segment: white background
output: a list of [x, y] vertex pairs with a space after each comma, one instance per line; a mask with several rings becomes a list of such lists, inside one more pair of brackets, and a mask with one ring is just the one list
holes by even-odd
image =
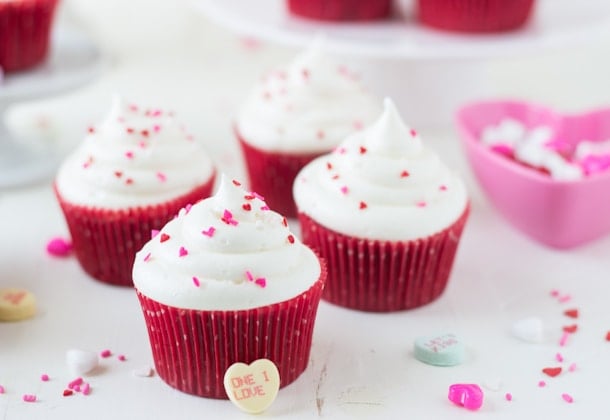
[[[417, 124], [411, 121], [409, 109], [403, 109], [404, 117], [449, 164], [464, 175], [472, 195], [472, 214], [464, 234], [447, 291], [437, 302], [416, 310], [392, 314], [364, 314], [320, 303], [310, 365], [296, 382], [281, 391], [264, 418], [450, 418], [529, 419], [608, 418], [607, 392], [610, 386], [610, 343], [604, 339], [609, 328], [610, 236], [571, 251], [556, 251], [538, 245], [507, 225], [484, 198], [464, 159], [448, 113]], [[176, 392], [157, 377], [135, 377], [133, 369], [153, 365], [145, 328], [134, 290], [110, 287], [91, 280], [81, 270], [74, 258], [63, 260], [48, 257], [44, 249], [48, 239], [68, 232], [51, 190], [52, 176], [35, 185], [0, 192], [0, 287], [19, 286], [32, 290], [39, 302], [39, 314], [30, 321], [0, 324], [0, 384], [7, 390], [0, 398], [0, 419], [148, 419], [245, 417], [228, 402], [204, 399]], [[108, 59], [105, 74], [85, 88], [64, 95], [14, 106], [8, 116], [11, 127], [27, 138], [41, 138], [66, 153], [82, 139], [87, 127], [101, 118], [109, 106], [114, 91], [135, 102], [172, 108], [207, 146], [221, 169], [243, 180], [242, 161], [231, 133], [231, 118], [246, 93], [264, 71], [289, 60], [299, 50], [243, 37], [212, 24], [190, 2], [104, 1], [65, 0], [58, 24], [80, 24], [99, 44]], [[598, 39], [564, 48], [542, 49], [531, 55], [430, 62], [409, 61], [409, 67], [430, 68], [441, 65], [453, 73], [455, 84], [474, 83], [467, 70], [475, 68], [492, 95], [532, 99], [567, 111], [607, 104], [610, 63], [607, 39]], [[416, 337], [450, 331], [460, 336], [467, 348], [466, 362], [456, 368], [441, 368], [425, 365], [413, 359], [412, 346]], [[127, 356], [127, 362], [103, 358], [101, 370], [87, 378], [93, 389], [90, 396], [62, 397], [62, 391], [73, 377], [65, 365], [65, 353], [70, 347], [98, 351], [105, 349]], [[476, 414], [452, 405], [446, 398], [448, 386], [460, 382], [480, 384], [486, 394], [483, 408]], [[516, 320], [536, 315], [544, 322], [545, 338], [542, 344], [523, 343], [510, 335], [510, 327]], [[390, 64], [358, 60], [351, 63], [362, 66], [363, 78], [376, 85], [374, 68]], [[376, 93], [383, 95], [404, 94], [408, 80], [392, 80]], [[444, 108], [451, 99], [440, 89], [430, 88], [430, 95], [420, 100]], [[567, 366], [576, 362], [576, 370], [551, 379], [541, 373], [542, 367]], [[576, 322], [580, 328], [563, 348], [558, 345], [561, 327]], [[564, 309], [578, 308], [581, 316], [575, 321], [562, 315]], [[555, 289], [572, 299], [562, 304], [549, 293]], [[23, 394], [37, 394], [39, 401], [31, 404], [20, 401]], [[574, 404], [563, 402], [561, 393], [573, 395]], [[557, 351], [564, 355], [564, 364], [554, 361]], [[39, 381], [44, 372], [52, 378], [48, 383]], [[510, 403], [504, 399], [507, 391], [514, 397]], [[539, 380], [546, 380], [547, 387], [538, 387]]]

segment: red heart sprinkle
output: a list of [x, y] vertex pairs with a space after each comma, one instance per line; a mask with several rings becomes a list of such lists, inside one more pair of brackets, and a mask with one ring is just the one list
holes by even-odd
[[242, 206], [242, 208], [246, 211], [250, 211], [251, 209], [251, 205], [248, 203], [244, 203]]
[[563, 327], [563, 331], [570, 333], [574, 333], [576, 332], [578, 327], [577, 324], [572, 324], [574, 325], [565, 326]]
[[404, 170], [403, 170], [400, 175], [400, 176], [404, 178], [404, 177], [408, 177], [410, 175], [408, 171]]
[[240, 182], [236, 180], [232, 180], [232, 183], [236, 186], [241, 186], [241, 183]]
[[578, 318], [579, 314], [577, 309], [572, 309], [564, 311], [564, 315], [565, 315], [572, 318]]
[[166, 241], [170, 239], [170, 236], [168, 234], [164, 233], [163, 232], [160, 236], [160, 241], [161, 243]]
[[293, 235], [288, 235], [288, 237], [287, 238], [289, 243], [293, 244], [295, 241], [295, 239]]
[[115, 171], [114, 174], [117, 178], [119, 178], [124, 174], [120, 171]]
[[553, 368], [546, 368], [542, 369], [542, 372], [551, 377], [555, 377], [561, 373], [562, 369], [561, 367], [555, 367]]
[[63, 395], [64, 397], [73, 395], [73, 391], [69, 389], [65, 389], [63, 392]]
[[367, 149], [365, 147], [361, 146], [360, 146], [359, 150], [360, 154], [363, 154], [367, 152]]
[[606, 341], [610, 341], [610, 331], [608, 331], [606, 335]]
[[365, 209], [367, 208], [367, 204], [365, 202], [361, 201], [359, 204], [359, 208], [361, 209]]

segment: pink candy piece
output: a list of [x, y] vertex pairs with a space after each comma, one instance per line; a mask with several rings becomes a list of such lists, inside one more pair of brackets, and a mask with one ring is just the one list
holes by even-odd
[[5, 393], [5, 389], [1, 384], [0, 386], [0, 394], [4, 394]]
[[513, 156], [513, 149], [510, 145], [504, 144], [496, 144], [490, 147], [490, 149], [496, 153], [500, 154], [504, 156], [511, 157]]
[[600, 155], [598, 156], [594, 155], [590, 155], [582, 159], [579, 163], [581, 167], [584, 171], [586, 175], [589, 175], [597, 173], [606, 171], [610, 169], [610, 155]]
[[47, 382], [45, 381], [49, 381], [50, 378], [49, 377], [47, 374], [42, 374], [41, 376], [41, 380]]
[[110, 350], [106, 349], [101, 352], [100, 355], [103, 358], [107, 358], [111, 356], [112, 354], [112, 352]]
[[483, 405], [483, 391], [477, 384], [454, 384], [449, 387], [448, 399], [455, 404], [470, 410], [477, 410]]
[[36, 399], [36, 395], [28, 394], [24, 394], [22, 398], [24, 402], [36, 402], [37, 398]]
[[73, 248], [71, 242], [63, 238], [59, 237], [55, 237], [48, 242], [46, 246], [47, 253], [52, 256], [60, 257], [64, 257], [68, 256], [71, 252]]

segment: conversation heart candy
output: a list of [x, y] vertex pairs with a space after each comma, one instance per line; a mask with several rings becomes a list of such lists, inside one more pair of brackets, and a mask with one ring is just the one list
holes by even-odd
[[15, 288], [8, 288], [4, 289], [0, 289], [0, 321], [17, 321], [33, 317], [36, 312], [36, 300], [33, 294], [25, 289]]
[[477, 384], [454, 384], [449, 387], [448, 399], [455, 404], [470, 410], [477, 410], [483, 405], [483, 391]]
[[239, 363], [235, 363], [228, 368], [224, 376], [224, 388], [230, 400], [239, 408], [247, 413], [256, 414], [263, 412], [272, 404], [276, 397], [279, 389], [280, 381], [279, 371], [274, 363], [267, 359], [259, 359], [249, 364]]
[[438, 366], [452, 366], [457, 365], [463, 362], [465, 353], [464, 346], [456, 335], [450, 333], [417, 338], [414, 344], [414, 355], [416, 359], [428, 364]]

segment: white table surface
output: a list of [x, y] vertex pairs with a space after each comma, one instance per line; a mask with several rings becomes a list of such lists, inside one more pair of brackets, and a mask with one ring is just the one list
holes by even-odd
[[[463, 174], [472, 196], [472, 213], [464, 234], [447, 290], [438, 301], [416, 310], [390, 314], [366, 314], [320, 303], [309, 367], [295, 383], [280, 391], [277, 400], [261, 418], [393, 418], [432, 419], [448, 418], [533, 419], [609, 418], [607, 395], [610, 383], [610, 343], [604, 339], [610, 328], [610, 236], [572, 251], [556, 251], [538, 245], [508, 226], [483, 196], [466, 164], [452, 127], [419, 128], [426, 142], [440, 153], [444, 160]], [[50, 179], [36, 185], [0, 191], [0, 287], [18, 286], [31, 290], [38, 298], [39, 312], [34, 319], [17, 323], [0, 323], [0, 384], [7, 390], [0, 398], [0, 419], [100, 419], [249, 418], [230, 403], [193, 397], [170, 388], [156, 375], [148, 379], [132, 375], [134, 369], [153, 364], [143, 319], [134, 290], [103, 285], [85, 275], [74, 258], [56, 259], [45, 254], [48, 239], [68, 232], [52, 192]], [[116, 91], [133, 100], [153, 105], [171, 106], [207, 146], [223, 171], [242, 179], [244, 173], [230, 127], [231, 115], [247, 90], [263, 71], [290, 58], [295, 51], [242, 39], [209, 24], [189, 8], [166, 5], [143, 7], [140, 0], [125, 3], [125, 13], [108, 23], [118, 0], [96, 5], [74, 0], [65, 2], [71, 18], [87, 25], [116, 63], [104, 77], [87, 88], [63, 96], [16, 107], [9, 116], [13, 127], [22, 133], [43, 133], [62, 150], [68, 151], [109, 106], [111, 94]], [[610, 64], [589, 47], [574, 52], [499, 63], [485, 63], [499, 94], [509, 92], [567, 109], [600, 104], [604, 98], [597, 88]], [[417, 336], [453, 332], [466, 344], [467, 358], [461, 366], [446, 368], [428, 366], [412, 358], [412, 345]], [[72, 378], [64, 359], [69, 348], [99, 351], [109, 348], [116, 356], [101, 361], [101, 369], [85, 379], [93, 386], [91, 395], [61, 396]], [[447, 401], [448, 386], [459, 382], [480, 384], [486, 394], [483, 408], [472, 413]], [[533, 316], [542, 319], [546, 338], [539, 344], [524, 343], [509, 334], [514, 321]], [[131, 24], [130, 15], [145, 9], [151, 21], [165, 17], [164, 26], [145, 25], [128, 40], [116, 34]], [[577, 323], [579, 328], [563, 347], [558, 344], [563, 326]], [[545, 377], [542, 368], [562, 365], [565, 371], [556, 378]], [[564, 309], [579, 308], [580, 316], [576, 321], [563, 315]], [[22, 394], [37, 394], [37, 403], [23, 403]], [[571, 299], [563, 304], [550, 294], [552, 289]], [[573, 60], [587, 60], [595, 66], [578, 66]], [[565, 392], [575, 400], [570, 405], [561, 398]], [[578, 89], [566, 82], [573, 79], [577, 71]], [[49, 383], [39, 380], [42, 373], [50, 375]], [[563, 364], [554, 360], [558, 351], [564, 358]], [[570, 364], [577, 363], [575, 372], [566, 371]], [[117, 354], [125, 354], [127, 361], [118, 361]], [[514, 399], [508, 403], [504, 394], [511, 393]], [[545, 380], [548, 386], [539, 388], [539, 380]]]

